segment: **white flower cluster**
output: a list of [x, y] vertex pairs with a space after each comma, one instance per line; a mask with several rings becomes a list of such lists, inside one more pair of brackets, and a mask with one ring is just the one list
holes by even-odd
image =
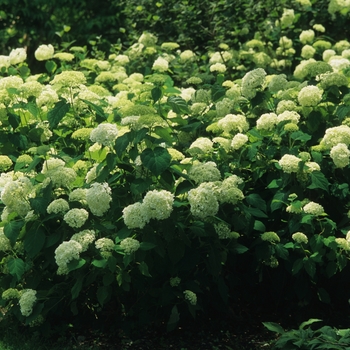
[[309, 86], [303, 87], [300, 91], [298, 95], [298, 101], [301, 106], [306, 106], [308, 107], [317, 106], [320, 101], [321, 101], [322, 97], [322, 90], [321, 90], [316, 86], [311, 85]]
[[245, 116], [241, 115], [227, 114], [224, 118], [220, 119], [217, 124], [220, 129], [228, 133], [232, 131], [236, 131], [243, 132], [248, 130], [249, 128], [249, 124]]
[[196, 156], [200, 157], [211, 152], [212, 151], [213, 143], [209, 138], [201, 137], [199, 137], [191, 144], [188, 150], [188, 151], [192, 156]]
[[226, 224], [222, 222], [218, 222], [220, 223], [214, 224], [214, 227], [217, 234], [220, 239], [226, 239], [231, 237], [231, 231], [230, 227]]
[[196, 305], [197, 303], [197, 297], [195, 293], [189, 290], [185, 290], [183, 293], [186, 300], [188, 300], [191, 305]]
[[277, 116], [277, 122], [278, 124], [285, 121], [289, 121], [289, 122], [297, 125], [300, 119], [300, 115], [295, 111], [288, 111], [286, 110]]
[[263, 130], [270, 131], [274, 129], [277, 123], [277, 115], [274, 113], [265, 113], [260, 116], [256, 123], [256, 126], [258, 130]]
[[234, 150], [238, 150], [245, 145], [248, 141], [248, 136], [244, 134], [240, 133], [237, 133], [233, 138], [231, 144], [231, 148]]
[[54, 47], [50, 44], [48, 45], [40, 45], [34, 53], [35, 58], [39, 61], [41, 61], [48, 60], [52, 58], [54, 54]]
[[260, 68], [251, 71], [245, 74], [245, 75], [242, 80], [241, 91], [243, 96], [249, 99], [255, 98], [256, 94], [256, 89], [260, 86], [265, 82], [266, 73], [264, 69]]
[[87, 229], [80, 232], [74, 234], [71, 238], [71, 240], [73, 240], [79, 243], [82, 247], [82, 252], [86, 251], [91, 243], [95, 241], [96, 237], [96, 234], [94, 230], [91, 230]]
[[296, 242], [300, 244], [302, 243], [307, 244], [308, 242], [308, 238], [304, 233], [300, 232], [295, 232], [297, 233], [292, 234], [292, 239]]
[[168, 191], [164, 190], [155, 190], [147, 192], [145, 196], [142, 203], [138, 202], [130, 205], [123, 209], [123, 216], [124, 222], [128, 228], [142, 228], [151, 220], [149, 219], [163, 220], [169, 217], [173, 209], [174, 195]]
[[287, 154], [285, 154], [278, 162], [282, 169], [285, 173], [289, 173], [298, 172], [299, 168], [299, 164], [301, 160], [301, 159], [293, 155]]
[[87, 204], [90, 210], [93, 214], [97, 216], [102, 216], [109, 209], [111, 200], [112, 200], [111, 193], [111, 189], [107, 183], [93, 183], [90, 188], [86, 192], [86, 198]]
[[341, 125], [335, 127], [329, 128], [327, 129], [323, 138], [319, 144], [327, 149], [330, 149], [340, 143], [342, 143], [348, 146], [350, 145], [350, 127], [346, 125]]
[[228, 203], [235, 204], [239, 201], [243, 200], [244, 199], [244, 195], [242, 191], [238, 188], [238, 185], [242, 184], [243, 180], [239, 177], [236, 175], [232, 175], [223, 180], [218, 190], [218, 194], [219, 192], [218, 198], [221, 203]]
[[217, 166], [215, 162], [209, 161], [211, 162], [201, 163], [196, 164], [198, 163], [193, 164], [188, 173], [188, 175], [192, 181], [193, 180], [197, 184], [205, 182], [215, 181], [219, 181], [221, 178], [221, 174], [219, 170], [218, 171]]
[[88, 213], [85, 209], [81, 208], [82, 209], [76, 208], [74, 208], [70, 210], [64, 215], [64, 220], [70, 227], [75, 228], [79, 228], [83, 226], [88, 218], [89, 214]]
[[349, 165], [350, 159], [350, 152], [347, 145], [343, 143], [338, 143], [337, 145], [333, 146], [330, 152], [330, 156], [332, 159], [334, 163], [337, 168], [343, 168]]
[[34, 188], [29, 178], [25, 177], [22, 177], [16, 180], [11, 180], [7, 182], [1, 192], [0, 197], [1, 201], [5, 204], [7, 209], [9, 213], [14, 212], [21, 216], [25, 216], [31, 209], [29, 202], [29, 199]]
[[12, 50], [9, 55], [9, 58], [11, 65], [15, 65], [23, 62], [26, 60], [27, 56], [26, 50], [23, 48], [18, 48]]
[[57, 274], [60, 275], [68, 274], [69, 270], [67, 264], [73, 260], [78, 260], [82, 251], [82, 245], [76, 241], [75, 240], [71, 240], [69, 241], [65, 241], [63, 242], [56, 248], [55, 253], [55, 259], [56, 263], [58, 266]]
[[181, 282], [181, 278], [177, 277], [172, 277], [169, 282], [171, 287], [175, 287], [179, 285]]
[[97, 249], [105, 252], [114, 250], [115, 244], [112, 239], [106, 238], [104, 237], [97, 240], [96, 239], [95, 246]]
[[90, 136], [91, 141], [96, 142], [105, 146], [111, 146], [117, 137], [118, 133], [118, 130], [115, 124], [105, 123], [101, 124], [99, 124], [98, 127], [92, 130]]
[[161, 73], [167, 71], [169, 67], [169, 64], [167, 60], [162, 57], [158, 57], [154, 62], [152, 66], [152, 69], [156, 71]]
[[129, 237], [124, 239], [120, 242], [120, 247], [124, 250], [125, 254], [129, 255], [137, 251], [140, 247], [140, 242], [137, 240]]
[[188, 192], [188, 200], [190, 204], [191, 208], [190, 208], [192, 215], [201, 219], [204, 219], [211, 216], [215, 216], [218, 212], [219, 206], [217, 195], [213, 190], [212, 183], [205, 182], [207, 183], [202, 183], [198, 188], [192, 189]]
[[47, 213], [50, 214], [61, 214], [66, 213], [69, 209], [69, 204], [65, 199], [61, 198], [60, 198], [53, 201], [48, 205], [47, 209]]
[[261, 239], [264, 241], [267, 241], [271, 243], [276, 243], [280, 242], [280, 238], [276, 233], [272, 231], [267, 231], [269, 232], [265, 232], [261, 235]]
[[0, 227], [0, 250], [1, 252], [5, 252], [9, 250], [11, 250], [11, 244], [9, 239], [5, 236], [3, 227]]
[[304, 30], [300, 33], [299, 38], [301, 43], [304, 44], [308, 44], [312, 43], [315, 37], [315, 32], [311, 29], [307, 30]]
[[52, 158], [45, 161], [41, 172], [48, 178], [50, 178], [52, 182], [55, 187], [69, 187], [70, 184], [75, 181], [77, 175], [75, 171], [71, 168], [65, 167], [65, 163], [63, 160], [56, 158]]
[[324, 214], [324, 210], [323, 206], [317, 203], [311, 201], [307, 204], [303, 206], [302, 210], [307, 214], [309, 214], [317, 216]]
[[34, 304], [36, 303], [37, 299], [36, 295], [37, 293], [35, 290], [31, 289], [25, 289], [22, 293], [19, 302], [21, 314], [26, 317], [27, 317], [32, 313]]

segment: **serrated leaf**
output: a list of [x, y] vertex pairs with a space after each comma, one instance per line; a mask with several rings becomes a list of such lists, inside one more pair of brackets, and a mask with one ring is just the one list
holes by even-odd
[[48, 112], [47, 116], [48, 122], [49, 120], [49, 125], [51, 129], [56, 128], [59, 123], [67, 113], [69, 111], [70, 107], [70, 106], [64, 98], [56, 103], [53, 109]]
[[10, 274], [14, 276], [16, 276], [18, 281], [20, 280], [25, 271], [25, 264], [23, 260], [19, 258], [11, 258], [7, 263], [7, 267]]
[[178, 114], [186, 113], [190, 113], [187, 103], [182, 97], [178, 96], [169, 96], [167, 102], [175, 113]]
[[155, 175], [157, 176], [159, 175], [168, 168], [171, 162], [171, 157], [169, 153], [165, 148], [161, 147], [157, 147], [153, 150], [149, 148], [145, 149], [141, 154], [141, 160], [143, 165], [148, 169]]
[[126, 133], [122, 135], [117, 137], [115, 143], [114, 148], [119, 158], [121, 157], [123, 153], [127, 148], [130, 142], [129, 138], [129, 134], [131, 133]]
[[8, 120], [13, 129], [15, 129], [19, 126], [21, 121], [19, 116], [16, 115], [12, 113], [8, 113]]
[[285, 332], [283, 328], [278, 324], [273, 322], [262, 322], [263, 325], [269, 330], [275, 332], [279, 334], [284, 334]]
[[84, 276], [82, 273], [78, 278], [75, 283], [71, 289], [71, 292], [72, 300], [76, 299], [79, 295], [82, 288], [84, 277]]
[[143, 261], [138, 265], [140, 266], [138, 266], [141, 273], [143, 275], [147, 277], [152, 277], [149, 272], [148, 267], [148, 265]]
[[250, 205], [263, 211], [264, 212], [266, 212], [266, 202], [262, 199], [260, 195], [256, 193], [253, 193], [246, 196], [245, 199], [249, 205]]
[[97, 291], [97, 299], [101, 306], [103, 306], [105, 302], [109, 296], [111, 289], [109, 286], [100, 286]]
[[151, 95], [154, 103], [155, 103], [159, 100], [161, 99], [162, 95], [162, 89], [160, 87], [156, 87], [151, 90]]
[[308, 258], [305, 258], [303, 259], [304, 267], [305, 270], [312, 279], [315, 275], [316, 271], [316, 267], [315, 262]]
[[28, 230], [28, 231], [25, 236], [24, 243], [24, 248], [30, 258], [32, 258], [38, 254], [41, 250], [45, 244], [46, 237], [44, 232], [42, 228], [40, 227], [35, 227], [32, 229]]
[[314, 171], [310, 173], [311, 183], [307, 188], [312, 189], [322, 189], [328, 192], [329, 183], [327, 179], [323, 173], [319, 171]]
[[4, 232], [5, 236], [9, 239], [12, 246], [15, 244], [17, 239], [24, 224], [24, 221], [22, 220], [18, 220], [20, 221], [11, 221], [5, 224], [4, 228]]

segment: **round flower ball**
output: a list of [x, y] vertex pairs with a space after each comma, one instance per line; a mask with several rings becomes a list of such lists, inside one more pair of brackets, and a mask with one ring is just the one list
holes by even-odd
[[40, 45], [34, 53], [35, 58], [39, 61], [41, 61], [48, 60], [52, 58], [54, 54], [54, 47], [50, 44], [48, 45]]
[[322, 97], [322, 90], [321, 90], [316, 86], [311, 85], [305, 87], [301, 89], [298, 95], [298, 101], [301, 106], [306, 107], [311, 107], [315, 106], [321, 101]]

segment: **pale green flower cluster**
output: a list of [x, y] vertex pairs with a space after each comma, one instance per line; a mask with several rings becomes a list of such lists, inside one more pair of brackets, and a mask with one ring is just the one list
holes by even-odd
[[184, 50], [184, 51], [180, 53], [180, 60], [183, 62], [190, 62], [196, 59], [196, 57], [195, 53], [191, 50]]
[[110, 238], [106, 238], [104, 237], [97, 240], [96, 239], [95, 246], [98, 250], [105, 251], [105, 252], [114, 250], [115, 246], [115, 243]]
[[75, 202], [73, 201], [81, 202], [85, 203], [86, 201], [86, 193], [87, 189], [83, 188], [79, 188], [75, 189], [69, 193], [69, 198], [68, 198], [70, 202]]
[[332, 19], [335, 19], [335, 14], [338, 12], [343, 13], [343, 11], [344, 9], [346, 14], [347, 13], [350, 6], [350, 0], [330, 0], [328, 6], [328, 11], [330, 15], [331, 13]]
[[53, 85], [58, 85], [64, 87], [70, 87], [70, 88], [74, 87], [78, 87], [82, 84], [86, 84], [86, 79], [83, 73], [78, 71], [73, 71], [67, 70], [55, 75], [54, 79], [49, 83]]
[[33, 307], [37, 300], [36, 294], [38, 293], [35, 290], [31, 289], [26, 289], [22, 291], [19, 301], [20, 309], [22, 315], [26, 317], [30, 316], [33, 311]]
[[15, 65], [23, 62], [26, 60], [27, 56], [26, 50], [23, 48], [18, 48], [12, 50], [9, 55], [10, 64], [13, 65]]
[[156, 71], [161, 73], [167, 71], [169, 68], [169, 63], [166, 59], [162, 57], [158, 57], [154, 62], [152, 66], [152, 69]]
[[300, 244], [304, 243], [305, 244], [309, 243], [308, 242], [308, 238], [304, 233], [300, 232], [295, 232], [297, 233], [292, 234], [292, 239], [296, 242]]
[[346, 77], [344, 75], [334, 72], [332, 73], [327, 73], [320, 75], [320, 82], [319, 84], [322, 89], [326, 89], [331, 86], [338, 86], [338, 87], [342, 86], [346, 86], [348, 85], [348, 81]]
[[82, 249], [81, 251], [84, 252], [88, 249], [89, 245], [94, 242], [96, 238], [96, 234], [94, 230], [91, 230], [88, 229], [84, 230], [74, 234], [73, 235], [70, 239], [77, 242], [81, 245]]
[[346, 125], [342, 125], [334, 127], [327, 129], [323, 138], [320, 143], [320, 145], [326, 149], [330, 149], [340, 143], [342, 143], [348, 146], [350, 145], [350, 127]]
[[186, 300], [188, 300], [191, 305], [196, 305], [197, 303], [197, 297], [195, 293], [189, 290], [185, 290], [183, 293]]
[[302, 210], [307, 214], [309, 214], [317, 216], [324, 214], [324, 210], [323, 206], [317, 203], [310, 201], [312, 202], [310, 202], [303, 206]]
[[152, 191], [148, 191], [144, 197], [142, 205], [144, 206], [146, 214], [149, 219], [163, 220], [169, 217], [173, 209], [174, 196], [171, 192], [164, 190], [154, 190]]
[[190, 204], [190, 208], [192, 215], [200, 219], [204, 219], [208, 217], [214, 216], [217, 214], [219, 207], [217, 196], [213, 190], [211, 183], [206, 183], [199, 184], [199, 187], [192, 189], [188, 192], [188, 200]]
[[137, 251], [140, 247], [140, 242], [137, 240], [129, 237], [124, 239], [120, 242], [120, 246], [123, 251], [128, 255], [133, 253]]
[[13, 164], [11, 160], [8, 156], [4, 155], [0, 155], [0, 171], [5, 171], [9, 169], [12, 165]]
[[271, 231], [267, 231], [269, 232], [265, 232], [261, 235], [261, 239], [264, 241], [267, 241], [271, 243], [276, 243], [280, 242], [280, 237], [276, 234], [278, 233]]
[[110, 203], [112, 199], [111, 194], [111, 189], [107, 183], [93, 183], [90, 188], [86, 192], [86, 198], [87, 204], [90, 210], [94, 215], [99, 216], [103, 216], [110, 207]]
[[307, 30], [304, 30], [300, 33], [299, 38], [301, 43], [305, 45], [313, 42], [315, 37], [315, 32], [311, 29]]
[[284, 8], [283, 11], [282, 17], [280, 19], [281, 26], [287, 28], [285, 27], [289, 27], [293, 24], [295, 16], [294, 11], [293, 9], [288, 9]]
[[349, 165], [350, 159], [350, 152], [347, 145], [343, 143], [336, 144], [338, 145], [333, 146], [330, 152], [330, 156], [332, 159], [334, 163], [337, 168], [343, 168]]
[[82, 245], [76, 241], [75, 240], [71, 240], [69, 241], [65, 241], [63, 242], [56, 248], [55, 253], [55, 259], [56, 263], [58, 266], [57, 274], [60, 275], [68, 274], [70, 272], [69, 271], [67, 264], [73, 260], [77, 260], [80, 258], [80, 254], [82, 251]]
[[75, 228], [79, 228], [83, 226], [87, 220], [89, 215], [87, 211], [85, 209], [81, 208], [82, 209], [76, 208], [74, 208], [70, 210], [64, 215], [64, 220], [70, 227]]
[[316, 51], [316, 50], [313, 46], [309, 45], [304, 45], [302, 48], [301, 53], [301, 57], [305, 59], [309, 59], [313, 57], [315, 55]]
[[142, 203], [138, 202], [128, 206], [123, 209], [123, 219], [125, 224], [129, 229], [138, 228], [142, 229], [149, 221], [149, 219], [145, 208]]
[[227, 69], [225, 65], [226, 64], [220, 63], [215, 63], [210, 66], [210, 71], [213, 72], [224, 73]]
[[0, 227], [0, 251], [5, 252], [11, 250], [11, 244], [9, 239], [5, 236], [3, 227]]
[[209, 138], [203, 137], [199, 137], [191, 144], [188, 150], [188, 151], [192, 156], [196, 156], [200, 157], [207, 154], [211, 152], [213, 147], [213, 143]]
[[181, 282], [181, 278], [177, 277], [172, 277], [169, 282], [171, 287], [177, 287]]
[[188, 173], [189, 176], [191, 180], [192, 180], [197, 184], [205, 182], [215, 181], [219, 181], [221, 178], [221, 174], [219, 170], [217, 168], [217, 164], [214, 162], [207, 162], [205, 163], [194, 163], [190, 169]]
[[29, 198], [30, 198], [34, 188], [29, 178], [25, 177], [20, 177], [19, 179], [6, 182], [1, 192], [0, 197], [1, 201], [5, 204], [7, 209], [9, 213], [15, 212], [21, 216], [25, 216], [31, 209], [29, 202]]
[[313, 29], [319, 32], [324, 33], [325, 31], [325, 27], [323, 25], [319, 24], [314, 24], [313, 27]]
[[288, 82], [285, 74], [281, 74], [277, 75], [273, 75], [268, 84], [268, 88], [272, 93], [276, 93], [281, 90], [283, 90], [285, 89]]
[[270, 131], [274, 129], [277, 123], [277, 115], [274, 113], [263, 113], [256, 122], [256, 126], [258, 130], [263, 130]]
[[2, 293], [2, 299], [4, 300], [19, 299], [21, 295], [19, 291], [18, 290], [13, 288], [10, 288], [6, 290]]
[[265, 80], [266, 74], [265, 70], [261, 68], [257, 68], [257, 69], [251, 71], [245, 74], [245, 75], [242, 80], [241, 87], [241, 91], [243, 96], [249, 99], [255, 98], [256, 94], [256, 89], [260, 86], [264, 84]]
[[227, 114], [224, 118], [220, 119], [217, 124], [220, 129], [227, 133], [231, 132], [232, 131], [236, 131], [243, 132], [248, 130], [249, 128], [249, 124], [245, 116], [243, 115]]
[[318, 104], [322, 99], [322, 90], [321, 90], [316, 86], [311, 85], [309, 86], [303, 87], [300, 91], [298, 95], [298, 101], [301, 106], [317, 106]]
[[300, 114], [295, 111], [285, 111], [283, 112], [277, 116], [277, 124], [281, 123], [282, 122], [289, 121], [289, 122], [297, 125], [300, 119]]
[[237, 133], [233, 138], [231, 144], [231, 148], [234, 150], [238, 150], [244, 146], [248, 141], [248, 136], [244, 134], [240, 133]]
[[289, 173], [298, 172], [299, 168], [299, 164], [301, 160], [301, 159], [293, 155], [287, 154], [285, 154], [278, 162], [282, 169], [285, 173]]
[[346, 251], [350, 251], [350, 242], [344, 238], [335, 238], [335, 242], [337, 243], [340, 248]]
[[94, 142], [96, 142], [105, 146], [111, 146], [117, 137], [118, 133], [118, 130], [115, 124], [105, 123], [97, 125], [97, 128], [93, 129], [90, 134], [90, 140]]
[[66, 213], [69, 209], [69, 204], [65, 199], [61, 198], [60, 198], [53, 201], [48, 205], [47, 209], [47, 213], [50, 214], [62, 214]]
[[220, 223], [214, 224], [214, 227], [217, 234], [220, 239], [224, 239], [231, 238], [231, 231], [230, 227], [226, 224], [222, 222], [218, 222]]
[[50, 44], [48, 45], [40, 45], [36, 50], [34, 53], [35, 58], [39, 61], [41, 61], [48, 60], [52, 58], [54, 54], [54, 47]]
[[221, 203], [226, 203], [235, 204], [239, 201], [243, 200], [244, 199], [244, 195], [242, 191], [238, 188], [239, 185], [243, 183], [243, 179], [239, 177], [236, 175], [231, 175], [223, 180], [218, 189], [218, 194], [219, 192], [218, 198]]
[[63, 160], [56, 158], [52, 158], [45, 161], [41, 173], [43, 174], [48, 178], [50, 178], [52, 182], [55, 187], [69, 187], [75, 180], [77, 176], [76, 172], [71, 168], [65, 167], [65, 163]]

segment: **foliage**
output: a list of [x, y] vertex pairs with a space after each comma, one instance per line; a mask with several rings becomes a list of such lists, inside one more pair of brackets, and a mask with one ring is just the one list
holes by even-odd
[[6, 316], [26, 325], [48, 329], [58, 319], [84, 323], [96, 320], [123, 321], [123, 327], [148, 325], [152, 322], [165, 323], [168, 330], [174, 329], [182, 319], [206, 312], [212, 307], [222, 311], [233, 301], [250, 296], [247, 286], [257, 288], [264, 283], [279, 289], [283, 301], [292, 301], [293, 305], [307, 305], [315, 298], [326, 304], [346, 302], [346, 296], [333, 297], [349, 283], [347, 272], [350, 247], [349, 190], [349, 90], [350, 44], [346, 41], [319, 43], [324, 38], [322, 27], [305, 33], [297, 25], [304, 12], [296, 5], [295, 12], [285, 11], [267, 35], [256, 34], [255, 39], [242, 42], [239, 49], [225, 45], [204, 55], [180, 48], [177, 43], [159, 42], [154, 34], [144, 33], [126, 50], [116, 44], [113, 54], [90, 56], [85, 47], [77, 46], [57, 51], [50, 45], [39, 46], [33, 55], [42, 63], [45, 73], [33, 74], [27, 64], [25, 50], [20, 48], [1, 58], [0, 152], [2, 213], [0, 227], [1, 304]]
[[297, 349], [329, 349], [336, 350], [349, 349], [350, 333], [350, 329], [336, 329], [329, 326], [324, 326], [318, 329], [314, 330], [309, 326], [316, 322], [323, 321], [318, 319], [311, 319], [302, 323], [297, 330], [284, 331], [280, 325], [272, 322], [265, 322], [264, 325], [270, 330], [281, 335], [274, 345], [273, 349], [284, 349], [288, 350]]

